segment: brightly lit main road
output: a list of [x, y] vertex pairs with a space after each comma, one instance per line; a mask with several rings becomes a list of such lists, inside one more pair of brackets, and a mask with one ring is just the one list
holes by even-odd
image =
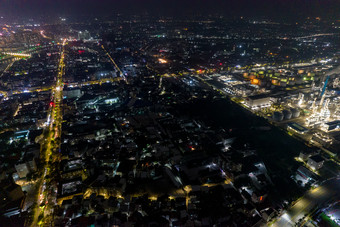
[[[53, 204], [56, 200], [55, 196], [51, 196], [56, 194], [56, 187], [51, 183], [51, 179], [54, 174], [56, 160], [58, 156], [54, 154], [59, 150], [60, 146], [60, 140], [62, 120], [62, 110], [63, 88], [63, 83], [62, 78], [64, 74], [65, 69], [64, 58], [65, 54], [64, 51], [66, 43], [65, 39], [62, 45], [61, 55], [59, 63], [56, 85], [52, 90], [52, 99], [50, 104], [50, 108], [48, 116], [49, 121], [49, 125], [44, 134], [43, 143], [41, 152], [44, 159], [44, 164], [43, 173], [40, 181], [39, 182], [39, 188], [37, 201], [38, 207], [35, 209], [33, 219], [31, 226], [37, 226], [49, 224], [53, 220], [51, 220]], [[42, 217], [39, 221], [38, 219], [40, 215]]]
[[326, 181], [320, 186], [316, 188], [309, 191], [280, 217], [272, 226], [279, 227], [295, 226], [298, 221], [306, 215], [309, 215], [312, 210], [316, 208], [322, 208], [328, 203], [332, 201], [336, 201], [340, 199], [340, 178]]

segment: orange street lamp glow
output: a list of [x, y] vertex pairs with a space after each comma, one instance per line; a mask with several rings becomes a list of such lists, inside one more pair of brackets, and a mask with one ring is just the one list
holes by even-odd
[[168, 62], [164, 59], [160, 58], [158, 59], [159, 63], [164, 64]]

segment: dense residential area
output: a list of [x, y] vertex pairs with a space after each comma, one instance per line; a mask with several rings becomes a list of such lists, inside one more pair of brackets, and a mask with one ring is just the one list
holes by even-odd
[[208, 15], [189, 18], [136, 14], [130, 15], [118, 14], [111, 18], [88, 18], [80, 20], [60, 17], [48, 23], [40, 20], [8, 20], [1, 16], [0, 54], [0, 226], [252, 226], [335, 226], [340, 224], [339, 199], [340, 109], [339, 20], [308, 17], [301, 21], [248, 17], [231, 18], [219, 15]]

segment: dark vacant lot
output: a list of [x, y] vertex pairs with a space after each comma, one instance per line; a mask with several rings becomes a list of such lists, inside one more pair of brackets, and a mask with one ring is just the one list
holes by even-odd
[[200, 119], [208, 125], [218, 128], [221, 127], [232, 134], [230, 135], [236, 137], [239, 143], [246, 143], [255, 148], [266, 165], [276, 187], [281, 195], [286, 195], [290, 197], [299, 193], [294, 182], [289, 178], [300, 165], [294, 159], [303, 150], [310, 149], [303, 143], [295, 139], [287, 134], [282, 130], [269, 124], [266, 120], [255, 115], [226, 99], [210, 99], [206, 100], [198, 100], [187, 105], [182, 105], [178, 107], [178, 112], [184, 112], [191, 117]]

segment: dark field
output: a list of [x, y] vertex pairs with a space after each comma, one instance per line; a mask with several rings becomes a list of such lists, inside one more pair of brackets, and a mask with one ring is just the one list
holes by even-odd
[[246, 143], [257, 150], [260, 157], [264, 162], [275, 185], [278, 191], [281, 196], [292, 196], [302, 193], [295, 183], [291, 180], [290, 176], [295, 172], [299, 165], [294, 159], [303, 150], [310, 149], [303, 143], [290, 136], [282, 130], [270, 124], [266, 120], [255, 115], [226, 99], [216, 99], [212, 100], [200, 100], [184, 106], [179, 106], [179, 111], [183, 111], [189, 116], [203, 121], [209, 126], [216, 128], [222, 128], [229, 132], [232, 137], [237, 137], [237, 142], [241, 145]]

